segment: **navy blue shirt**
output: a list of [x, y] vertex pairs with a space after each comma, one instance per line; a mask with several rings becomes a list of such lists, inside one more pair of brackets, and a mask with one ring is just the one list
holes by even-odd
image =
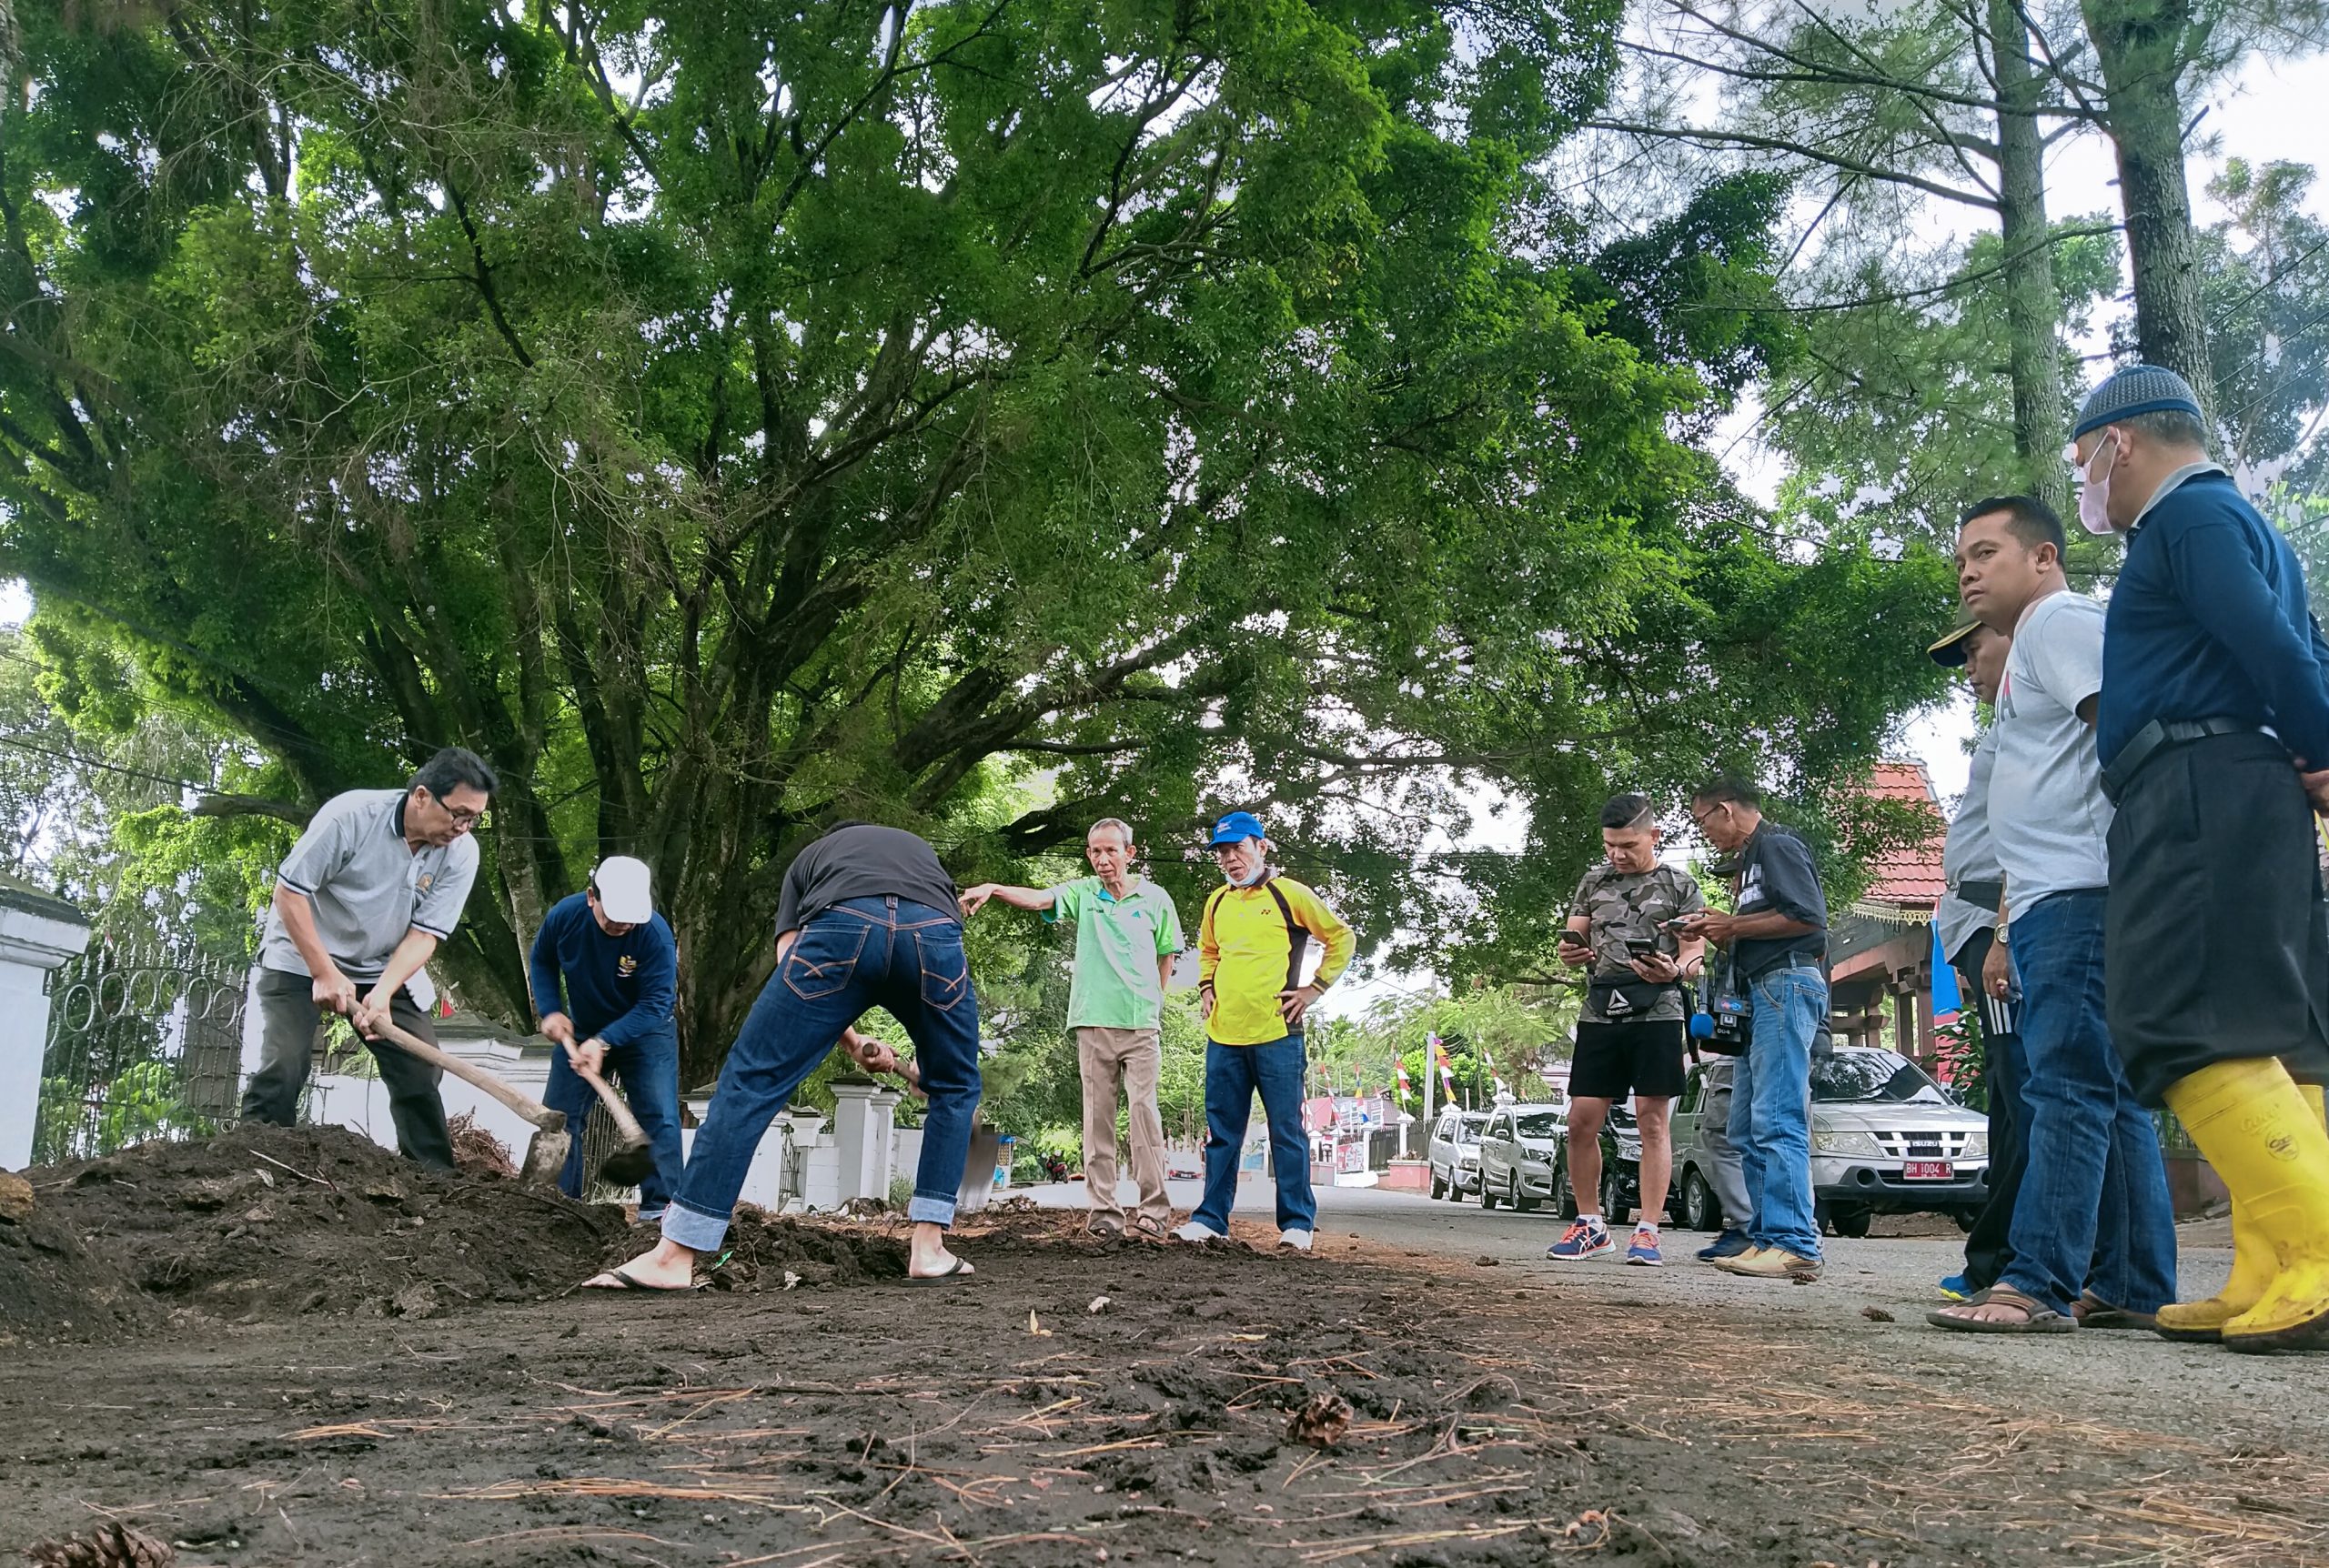
[[2191, 477], [2154, 504], [2133, 529], [2107, 609], [2096, 745], [2106, 768], [2147, 722], [2223, 717], [2273, 728], [2293, 753], [2315, 768], [2329, 767], [2329, 649], [2309, 612], [2302, 568], [2286, 540], [2243, 498], [2228, 474], [2211, 472]]
[[613, 1048], [670, 1030], [676, 998], [676, 944], [670, 930], [660, 913], [620, 938], [607, 934], [590, 910], [586, 893], [577, 893], [559, 901], [547, 914], [531, 946], [529, 968], [530, 988], [538, 1016], [564, 1011], [573, 1021], [578, 1042], [595, 1037]]
[[1791, 959], [1810, 960], [1825, 953], [1828, 907], [1809, 845], [1791, 830], [1765, 819], [1742, 849], [1736, 912], [1742, 916], [1772, 912], [1815, 928], [1812, 931], [1782, 937], [1739, 939], [1734, 942], [1734, 964], [1741, 978], [1753, 979]]

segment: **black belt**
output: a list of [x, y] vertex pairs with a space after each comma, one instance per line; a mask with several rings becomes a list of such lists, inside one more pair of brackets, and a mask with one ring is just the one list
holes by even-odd
[[2001, 880], [1984, 880], [1964, 879], [1951, 890], [1952, 896], [1968, 904], [1994, 912], [2003, 901], [2004, 883]]
[[2229, 735], [2267, 733], [2265, 727], [2247, 720], [2219, 717], [2191, 720], [2153, 720], [2140, 729], [2112, 761], [2102, 769], [2101, 783], [2106, 797], [2115, 804], [2136, 775], [2163, 747]]

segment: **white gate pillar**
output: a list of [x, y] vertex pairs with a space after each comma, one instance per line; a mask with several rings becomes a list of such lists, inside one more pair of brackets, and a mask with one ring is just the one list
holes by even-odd
[[49, 972], [86, 950], [90, 924], [75, 905], [15, 879], [0, 876], [0, 1170], [19, 1170], [31, 1162], [51, 1004], [45, 987]]
[[853, 1198], [886, 1196], [886, 1178], [882, 1167], [886, 1161], [887, 1136], [875, 1103], [883, 1092], [872, 1080], [841, 1080], [831, 1084], [837, 1101], [834, 1121], [840, 1161], [837, 1202], [845, 1203]]

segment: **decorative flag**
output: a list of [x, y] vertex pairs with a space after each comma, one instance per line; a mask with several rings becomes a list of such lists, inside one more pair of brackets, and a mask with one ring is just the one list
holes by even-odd
[[1944, 1028], [1956, 1021], [1962, 1010], [1962, 1000], [1956, 975], [1942, 950], [1937, 923], [1932, 929], [1931, 1012], [1935, 1029]]
[[1445, 1048], [1437, 1036], [1434, 1034], [1427, 1037], [1430, 1046], [1435, 1054], [1437, 1068], [1444, 1087], [1451, 1101], [1455, 1091], [1453, 1070]]
[[1395, 1072], [1396, 1094], [1402, 1104], [1415, 1093], [1402, 1057], [1395, 1059]]

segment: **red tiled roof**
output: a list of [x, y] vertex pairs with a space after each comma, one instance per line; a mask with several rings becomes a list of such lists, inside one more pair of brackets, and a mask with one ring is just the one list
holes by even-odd
[[1942, 868], [1942, 850], [1947, 829], [1929, 777], [1921, 763], [1913, 761], [1880, 761], [1862, 792], [1873, 798], [1923, 802], [1934, 812], [1931, 831], [1922, 841], [1889, 851], [1877, 860], [1874, 879], [1865, 897], [1868, 900], [1930, 910], [1936, 907], [1946, 889]]

